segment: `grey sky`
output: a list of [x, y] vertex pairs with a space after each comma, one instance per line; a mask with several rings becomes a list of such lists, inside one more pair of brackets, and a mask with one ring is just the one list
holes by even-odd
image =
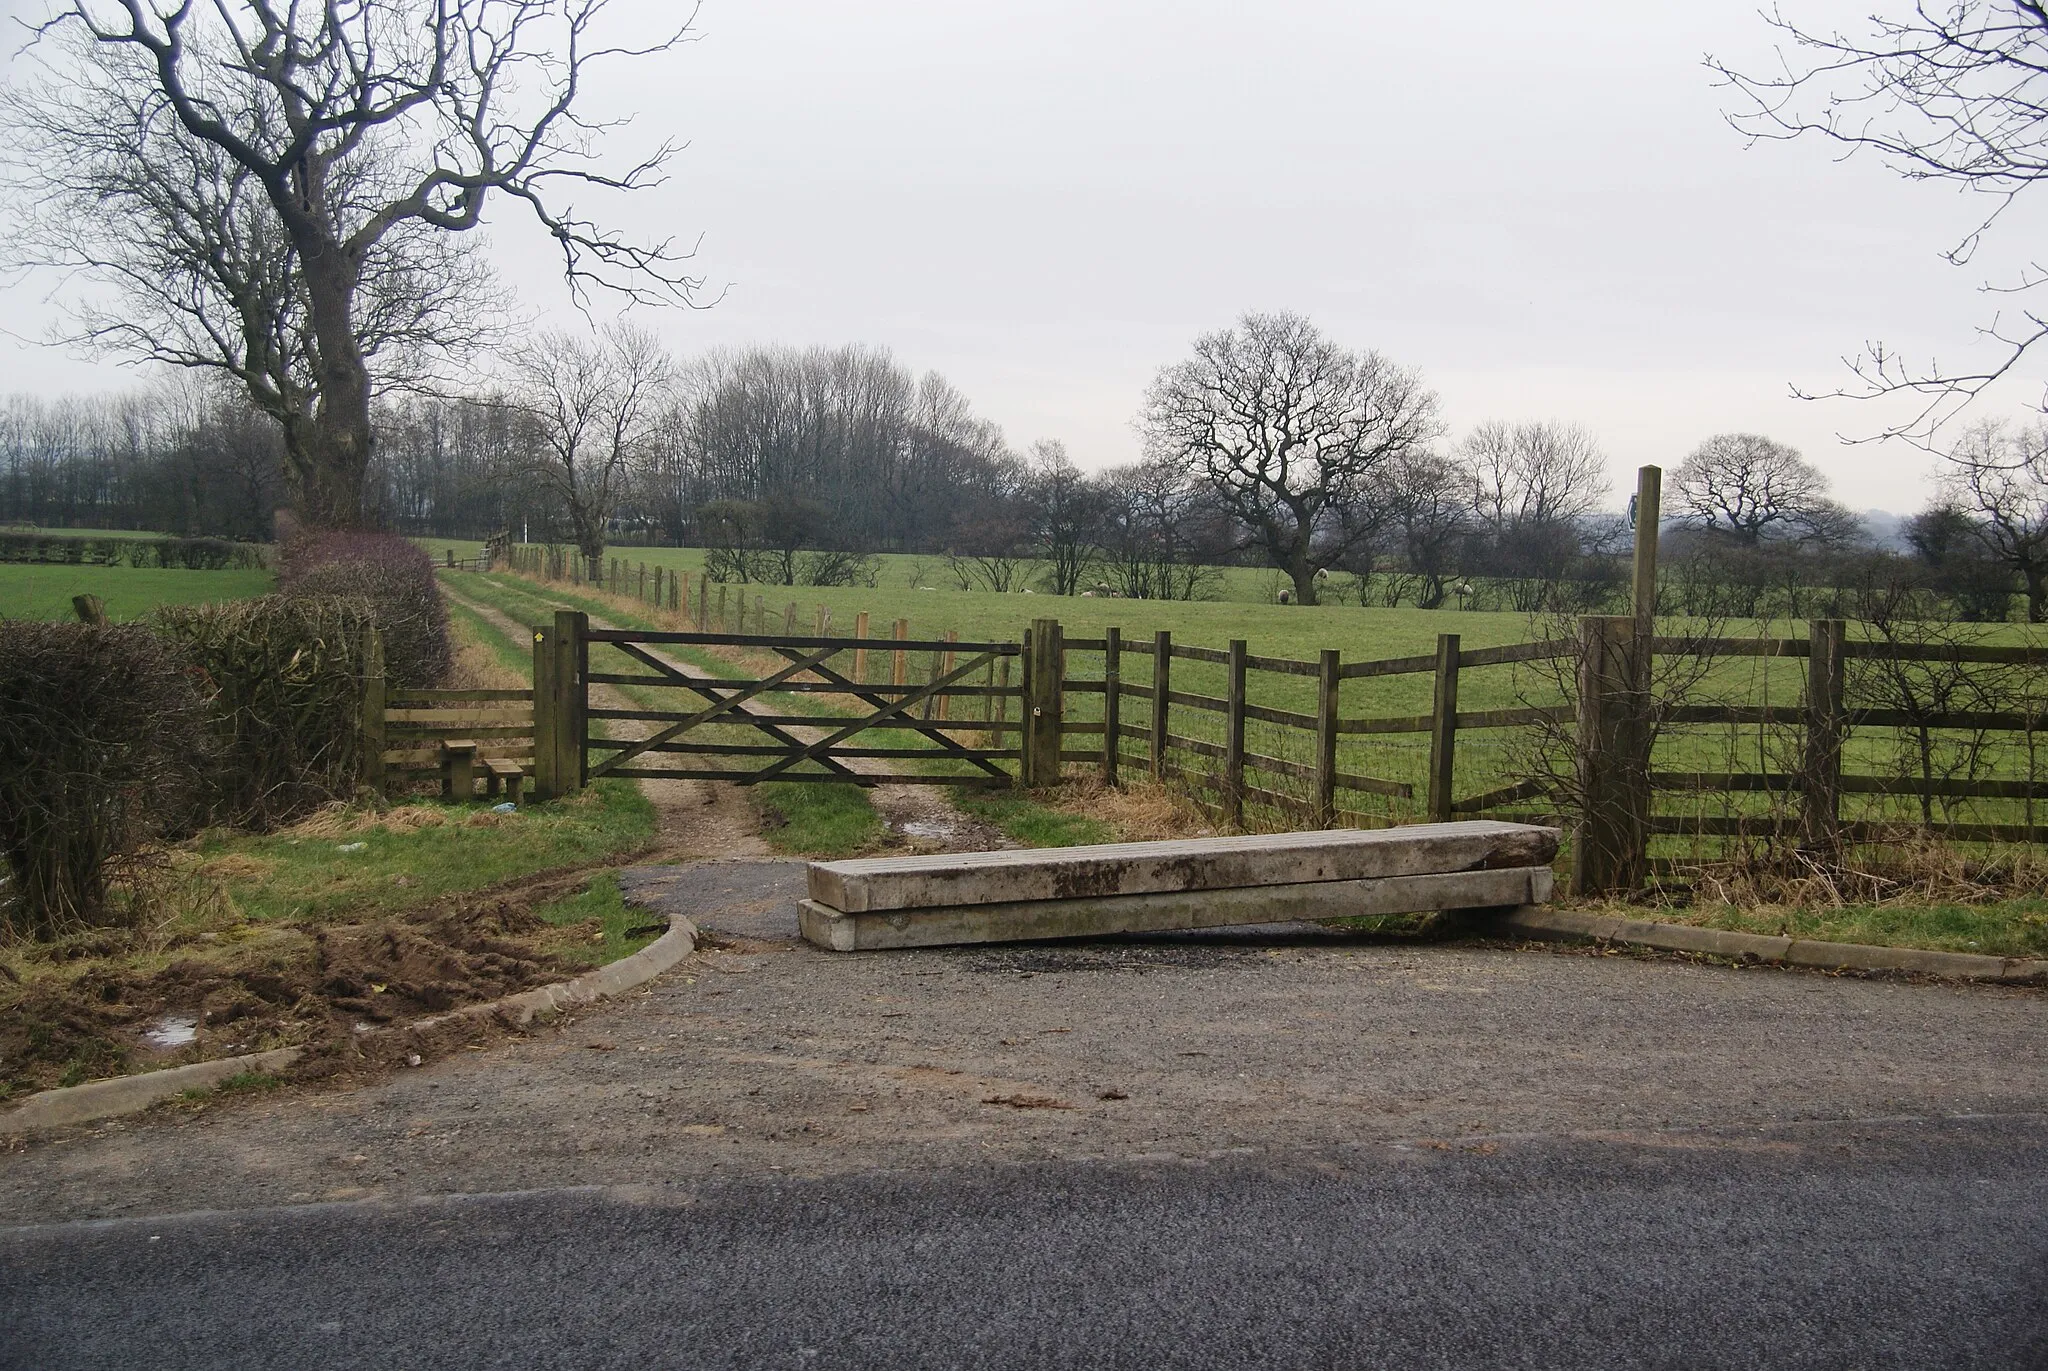
[[[1871, 337], [1960, 361], [1992, 306], [1974, 287], [2017, 254], [2026, 225], [2015, 220], [1995, 255], [1960, 271], [1937, 258], [1981, 207], [1946, 187], [1904, 184], [1872, 162], [1838, 165], [1821, 146], [1742, 146], [1699, 59], [1706, 51], [1752, 66], [1770, 61], [1771, 36], [1749, 5], [1484, 0], [1441, 7], [1331, 0], [983, 3], [979, 0], [707, 0], [695, 45], [604, 84], [608, 104], [639, 113], [634, 139], [670, 132], [691, 142], [666, 188], [623, 205], [616, 217], [629, 229], [703, 238], [699, 266], [727, 294], [713, 310], [654, 318], [678, 353], [744, 342], [872, 342], [947, 375], [1018, 444], [1058, 437], [1089, 467], [1134, 459], [1130, 420], [1152, 371], [1246, 308], [1300, 310], [1338, 339], [1423, 368], [1457, 430], [1486, 417], [1568, 419], [1591, 428], [1612, 456], [1618, 485], [1638, 462], [1676, 460], [1711, 431], [1754, 428], [1798, 445], [1830, 474], [1847, 504], [1908, 509], [1925, 499], [1929, 458], [1909, 450], [1840, 447], [1833, 435], [1877, 425], [1869, 406], [1788, 400], [1787, 383], [1825, 389], [1848, 379], [1838, 359]], [[573, 323], [542, 244], [507, 216], [496, 253], [529, 309]], [[123, 383], [122, 374], [0, 341], [5, 388]], [[18, 287], [2, 296], [10, 329], [36, 332], [40, 291]], [[1859, 7], [1806, 3], [1789, 12], [1849, 21]], [[677, 12], [673, 4], [621, 0], [651, 25]]]

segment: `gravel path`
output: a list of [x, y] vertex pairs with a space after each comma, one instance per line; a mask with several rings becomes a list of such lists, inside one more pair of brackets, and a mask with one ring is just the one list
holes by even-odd
[[794, 939], [797, 863], [719, 863], [636, 872], [627, 883], [701, 920], [713, 944], [642, 993], [500, 1048], [459, 1055], [351, 1092], [282, 1092], [22, 1143], [0, 1167], [0, 1222], [593, 1184], [661, 1184], [768, 1175], [810, 1176], [1054, 1159], [1285, 1154], [1342, 1144], [1401, 1141], [1436, 1149], [1484, 1149], [1511, 1138], [1599, 1135], [1659, 1148], [1779, 1146], [1743, 1130], [1797, 1122], [2001, 1115], [2038, 1123], [2048, 1112], [2042, 993], [1694, 965], [1677, 961], [1477, 947], [1387, 945], [1325, 933], [1269, 932], [850, 955], [820, 952]]

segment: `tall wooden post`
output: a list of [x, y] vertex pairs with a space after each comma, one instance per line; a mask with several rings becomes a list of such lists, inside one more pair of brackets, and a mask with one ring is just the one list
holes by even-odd
[[1222, 793], [1224, 822], [1232, 826], [1242, 827], [1243, 807], [1247, 666], [1248, 646], [1246, 640], [1231, 640], [1228, 647], [1228, 681], [1226, 699], [1226, 722], [1227, 726]]
[[364, 687], [361, 743], [363, 754], [360, 772], [362, 782], [381, 796], [385, 793], [386, 776], [384, 758], [387, 742], [386, 713], [386, 672], [383, 640], [380, 632], [373, 626], [366, 626], [363, 632], [362, 651], [364, 666]]
[[1460, 639], [1458, 634], [1439, 634], [1437, 646], [1426, 806], [1429, 822], [1449, 822], [1452, 817]]
[[702, 633], [709, 632], [709, 578], [707, 573], [700, 573], [697, 579], [697, 599], [696, 616], [697, 632]]
[[1025, 783], [1035, 788], [1057, 785], [1060, 777], [1063, 641], [1061, 626], [1055, 619], [1035, 619], [1029, 632], [1026, 663], [1023, 752]]
[[532, 630], [533, 652], [534, 772], [533, 797], [537, 802], [552, 799], [564, 793], [556, 768], [562, 753], [558, 737], [561, 724], [559, 709], [560, 694], [554, 679], [558, 661], [552, 627], [540, 626]]
[[717, 619], [720, 631], [725, 632], [731, 632], [731, 624], [727, 613], [728, 595], [728, 586], [721, 582], [718, 588], [718, 598]]
[[[854, 652], [853, 678], [856, 682], [865, 683], [867, 666], [867, 648], [857, 646]], [[870, 617], [868, 611], [861, 611], [856, 613], [854, 633], [856, 640], [866, 640], [869, 635]]]
[[[891, 684], [898, 687], [907, 686], [908, 670], [906, 650], [897, 647], [892, 653]], [[909, 636], [909, 620], [900, 618], [894, 622], [892, 633], [894, 640], [899, 642], [907, 640]]]
[[1119, 627], [1105, 628], [1104, 665], [1104, 697], [1102, 773], [1104, 784], [1113, 787], [1118, 785], [1120, 715], [1120, 666], [1121, 644]]
[[1169, 716], [1169, 695], [1171, 675], [1171, 633], [1162, 629], [1154, 634], [1153, 669], [1153, 685], [1150, 715], [1150, 770], [1155, 781], [1164, 779], [1167, 765], [1166, 757]]
[[1644, 628], [1639, 636], [1647, 637], [1655, 615], [1657, 584], [1658, 534], [1661, 515], [1661, 467], [1647, 465], [1639, 468], [1635, 504], [1634, 557], [1632, 595], [1632, 615]]
[[1649, 803], [1649, 736], [1643, 696], [1638, 689], [1638, 653], [1649, 645], [1637, 641], [1633, 616], [1589, 616], [1581, 621], [1577, 728], [1579, 809], [1574, 825], [1571, 889], [1576, 896], [1631, 890], [1640, 885], [1646, 869]]
[[1326, 828], [1336, 824], [1336, 791], [1337, 729], [1341, 685], [1340, 666], [1341, 652], [1337, 649], [1322, 649], [1319, 660], [1314, 805], [1317, 825]]
[[1807, 735], [1802, 767], [1803, 811], [1802, 837], [1806, 847], [1821, 854], [1834, 855], [1840, 845], [1839, 802], [1844, 727], [1846, 622], [1842, 620], [1814, 620], [1809, 625], [1808, 679], [1805, 706]]

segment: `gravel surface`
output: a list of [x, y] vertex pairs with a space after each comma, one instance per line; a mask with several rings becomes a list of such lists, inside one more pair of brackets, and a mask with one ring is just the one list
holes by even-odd
[[725, 863], [633, 875], [713, 934], [704, 950], [649, 988], [523, 1039], [429, 1063], [356, 1090], [284, 1091], [18, 1142], [0, 1165], [0, 1223], [597, 1184], [689, 1184], [718, 1178], [807, 1177], [1063, 1159], [1285, 1154], [1335, 1145], [1401, 1141], [1425, 1147], [1469, 1147], [1544, 1135], [1652, 1141], [1670, 1130], [1980, 1114], [2037, 1117], [2048, 1112], [2042, 992], [1858, 979], [1558, 951], [1399, 945], [1299, 931], [847, 955], [818, 951], [794, 940], [797, 863]]

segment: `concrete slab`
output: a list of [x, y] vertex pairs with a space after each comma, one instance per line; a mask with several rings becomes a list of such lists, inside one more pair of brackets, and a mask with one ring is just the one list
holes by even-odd
[[836, 951], [876, 950], [1190, 929], [1455, 909], [1513, 907], [1540, 903], [1551, 897], [1553, 878], [1547, 865], [1499, 869], [1198, 891], [1179, 891], [853, 913], [836, 910], [813, 899], [800, 903], [802, 935], [811, 943]]
[[1556, 829], [1486, 819], [1379, 830], [1329, 830], [1061, 848], [937, 854], [813, 863], [808, 872], [808, 895], [818, 904], [847, 914], [1304, 884], [1546, 865], [1555, 857], [1559, 835]]

